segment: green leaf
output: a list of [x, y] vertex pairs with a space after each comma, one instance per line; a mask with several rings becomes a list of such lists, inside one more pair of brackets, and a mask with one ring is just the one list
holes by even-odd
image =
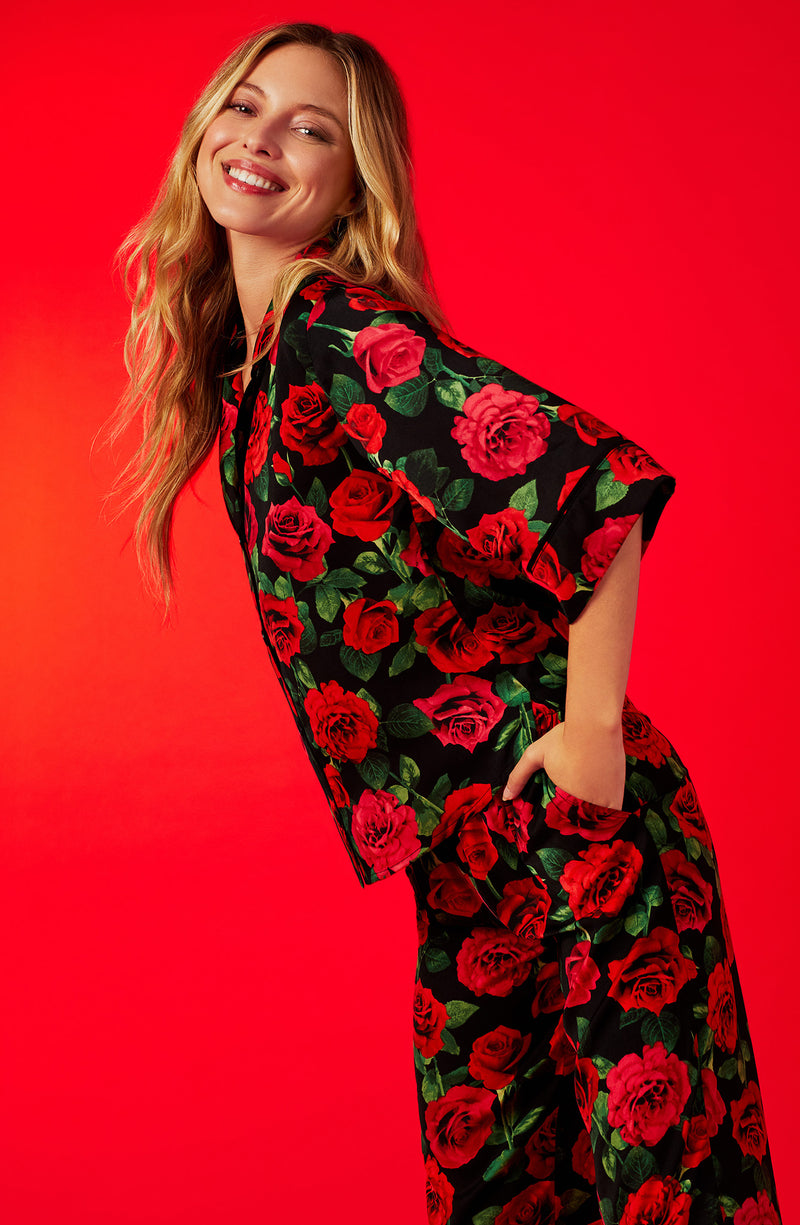
[[444, 1005], [448, 1016], [447, 1026], [451, 1029], [457, 1028], [463, 1024], [478, 1011], [478, 1006], [459, 1000], [451, 1000]]
[[592, 1058], [592, 1062], [601, 1078], [605, 1078], [615, 1065], [612, 1061], [600, 1056], [596, 1056]]
[[316, 627], [310, 622], [305, 622], [299, 645], [300, 652], [305, 655], [311, 654], [317, 649], [318, 641]]
[[428, 378], [422, 374], [415, 377], [387, 390], [385, 394], [385, 401], [392, 410], [403, 416], [414, 417], [422, 412], [427, 402], [429, 382]]
[[459, 511], [466, 509], [470, 504], [474, 490], [474, 480], [470, 478], [456, 478], [444, 490], [441, 497], [442, 504], [446, 510]]
[[444, 1050], [450, 1054], [456, 1055], [460, 1054], [460, 1047], [446, 1026], [442, 1031], [441, 1036]]
[[536, 1125], [541, 1121], [547, 1109], [543, 1104], [535, 1107], [524, 1116], [513, 1128], [513, 1134], [515, 1138], [528, 1132], [533, 1130]]
[[412, 587], [411, 594], [411, 601], [415, 608], [421, 611], [438, 606], [442, 601], [442, 587], [435, 576], [428, 576]]
[[306, 504], [313, 506], [319, 515], [323, 516], [327, 513], [328, 507], [328, 501], [326, 492], [323, 484], [319, 477], [314, 477], [305, 498]]
[[660, 1015], [650, 1014], [643, 1021], [641, 1030], [643, 1041], [648, 1045], [654, 1045], [658, 1042], [664, 1043], [667, 1053], [672, 1052], [680, 1036], [680, 1023], [669, 1013], [663, 1010]]
[[609, 470], [603, 473], [598, 480], [595, 489], [595, 506], [598, 511], [609, 508], [623, 499], [629, 491], [629, 485], [616, 480], [613, 473]]
[[430, 447], [410, 452], [405, 462], [405, 472], [407, 476], [417, 487], [421, 493], [429, 495], [435, 493], [438, 467], [436, 452]]
[[518, 681], [509, 671], [498, 674], [494, 686], [497, 696], [509, 706], [518, 706], [530, 702], [531, 696], [527, 688]]
[[560, 879], [566, 864], [571, 858], [570, 854], [566, 851], [545, 847], [536, 852], [537, 857], [548, 877], [552, 879]]
[[343, 633], [341, 629], [335, 629], [323, 633], [320, 638], [320, 645], [323, 647], [334, 645], [342, 639]]
[[430, 973], [438, 973], [447, 969], [451, 964], [451, 959], [443, 949], [431, 947], [424, 953], [424, 959], [426, 967]]
[[563, 1192], [560, 1197], [562, 1209], [565, 1215], [571, 1215], [589, 1199], [589, 1194], [577, 1188], [570, 1188]]
[[661, 906], [663, 902], [663, 893], [661, 889], [658, 885], [649, 885], [644, 890], [643, 895], [647, 905], [651, 909]]
[[649, 913], [640, 907], [631, 913], [625, 918], [624, 925], [625, 930], [629, 935], [638, 936], [647, 931], [649, 924]]
[[468, 396], [461, 382], [454, 379], [437, 379], [434, 389], [436, 397], [442, 405], [453, 410], [460, 410]]
[[651, 779], [638, 773], [634, 772], [629, 775], [627, 782], [630, 790], [643, 801], [648, 802], [652, 801], [657, 795], [657, 790]]
[[389, 668], [389, 676], [395, 676], [406, 670], [412, 666], [416, 657], [416, 652], [412, 644], [406, 643], [398, 649], [391, 661]]
[[484, 1171], [482, 1177], [485, 1182], [489, 1182], [502, 1172], [516, 1157], [515, 1151], [510, 1149], [504, 1149], [489, 1165]]
[[657, 1173], [657, 1159], [651, 1150], [641, 1147], [637, 1147], [632, 1149], [624, 1161], [622, 1168], [622, 1181], [636, 1191], [645, 1181]]
[[423, 1099], [427, 1102], [437, 1101], [442, 1095], [442, 1090], [439, 1077], [434, 1063], [431, 1063], [425, 1070], [422, 1080], [421, 1088]]
[[387, 789], [390, 793], [395, 795], [402, 804], [406, 804], [408, 802], [409, 792], [405, 786], [398, 784], [393, 784]]
[[705, 973], [710, 974], [716, 965], [723, 961], [723, 954], [720, 944], [714, 936], [710, 935], [706, 938], [705, 944], [703, 961]]
[[387, 780], [389, 772], [389, 758], [385, 754], [375, 750], [371, 750], [360, 763], [355, 764], [357, 771], [366, 784], [375, 791], [383, 788]]
[[428, 796], [430, 803], [438, 808], [442, 808], [444, 803], [445, 797], [450, 793], [452, 786], [450, 778], [448, 774], [443, 774], [437, 781]]
[[499, 854], [505, 863], [514, 871], [518, 868], [519, 862], [519, 854], [516, 848], [504, 840], [499, 842], [498, 849]]
[[648, 810], [644, 819], [645, 825], [657, 848], [659, 853], [666, 847], [668, 839], [666, 827], [662, 819], [652, 810]]
[[389, 734], [397, 738], [404, 739], [416, 738], [432, 730], [434, 725], [431, 719], [415, 706], [409, 703], [401, 703], [390, 711], [385, 721], [386, 729]]
[[254, 480], [252, 484], [252, 495], [255, 500], [264, 502], [269, 501], [269, 497], [270, 475], [269, 468], [265, 466]]
[[358, 590], [365, 585], [366, 579], [361, 575], [356, 574], [352, 569], [339, 567], [327, 572], [320, 581], [320, 585], [331, 587], [340, 590]]
[[532, 519], [536, 514], [538, 507], [538, 496], [535, 479], [514, 491], [509, 502], [510, 506], [523, 512], [528, 519]]
[[612, 1180], [616, 1180], [617, 1174], [617, 1156], [614, 1150], [610, 1147], [604, 1147], [602, 1153], [602, 1166], [607, 1176]]
[[330, 401], [339, 417], [344, 418], [353, 404], [360, 404], [365, 403], [365, 397], [369, 394], [360, 383], [346, 375], [337, 372], [331, 379]]
[[390, 565], [385, 558], [376, 552], [369, 550], [359, 554], [354, 563], [355, 567], [369, 574], [381, 574], [391, 569]]
[[476, 365], [483, 375], [492, 378], [500, 378], [505, 372], [505, 368], [495, 360], [480, 356], [476, 360]]
[[417, 823], [420, 834], [427, 836], [431, 835], [439, 823], [440, 815], [436, 810], [430, 807], [424, 799], [420, 800], [418, 797], [417, 819]]
[[380, 653], [369, 654], [342, 643], [339, 653], [339, 657], [344, 667], [353, 675], [362, 680], [369, 680], [376, 672], [380, 663]]
[[277, 598], [284, 599], [292, 597], [293, 591], [290, 580], [284, 575], [279, 575], [274, 584], [274, 593]]
[[438, 373], [443, 367], [443, 360], [441, 352], [436, 346], [429, 345], [426, 349], [423, 361], [424, 368], [434, 375]]
[[498, 734], [495, 746], [496, 749], [502, 749], [516, 734], [521, 726], [521, 717], [517, 718], [506, 724], [501, 725], [501, 729]]
[[471, 1225], [493, 1225], [501, 1210], [501, 1206], [492, 1206], [484, 1209], [472, 1217], [472, 1221]]
[[420, 771], [416, 762], [408, 756], [401, 754], [399, 758], [398, 767], [398, 772], [402, 781], [413, 788], [419, 780], [420, 776]]
[[635, 1008], [624, 1012], [617, 1025], [621, 1028], [642, 1023], [645, 1018], [651, 1015], [648, 1010], [641, 1008]]
[[337, 591], [325, 585], [318, 585], [315, 590], [315, 602], [318, 615], [324, 620], [330, 623], [334, 621], [338, 611], [341, 597]]
[[464, 1066], [454, 1070], [441, 1078], [446, 1091], [454, 1086], [463, 1084], [468, 1077], [468, 1068]]

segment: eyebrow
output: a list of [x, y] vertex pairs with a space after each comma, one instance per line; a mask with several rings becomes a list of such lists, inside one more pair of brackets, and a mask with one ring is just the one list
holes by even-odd
[[[320, 115], [328, 118], [336, 124], [342, 132], [346, 134], [346, 130], [337, 116], [332, 112], [326, 109], [310, 103], [302, 103], [298, 109], [305, 110], [309, 110]], [[251, 82], [244, 81], [239, 84], [238, 88], [245, 88], [265, 99], [267, 96], [264, 90], [259, 86]]]

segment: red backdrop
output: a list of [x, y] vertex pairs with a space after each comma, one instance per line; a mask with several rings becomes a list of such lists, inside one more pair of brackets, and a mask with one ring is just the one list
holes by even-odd
[[645, 564], [631, 691], [692, 764], [715, 835], [758, 1057], [786, 1223], [799, 1199], [790, 1180], [798, 1061], [786, 1056], [797, 999], [789, 936], [795, 913], [795, 793], [797, 658], [792, 627], [798, 587], [793, 509], [797, 382], [790, 373], [796, 231], [793, 70], [796, 8], [789, 0], [674, 0], [643, 5], [639, 0], [501, 0], [487, 12], [475, 0], [311, 2], [295, 13], [244, 0], [233, 6], [194, 0], [14, 5], [5, 75], [2, 380], [4, 384], [2, 674], [2, 944], [0, 1205], [11, 1225], [246, 1225], [275, 1220], [421, 1225], [424, 1218], [409, 1022], [415, 938], [410, 893], [403, 878], [360, 891], [276, 690], [212, 467], [178, 513], [179, 615], [169, 630], [141, 592], [124, 525], [103, 523], [100, 503], [114, 464], [89, 444], [120, 392], [126, 307], [111, 273], [112, 249], [149, 203], [191, 100], [228, 49], [258, 25], [295, 16], [353, 29], [374, 40], [396, 67], [410, 102], [423, 229], [455, 333], [618, 425], [679, 475], [679, 488]]

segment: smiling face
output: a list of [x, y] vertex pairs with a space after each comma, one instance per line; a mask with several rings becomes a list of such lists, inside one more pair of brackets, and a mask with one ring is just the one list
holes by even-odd
[[317, 48], [290, 43], [267, 53], [235, 88], [224, 110], [211, 122], [202, 139], [197, 160], [197, 180], [201, 195], [214, 220], [226, 229], [233, 244], [238, 234], [262, 241], [284, 253], [293, 253], [327, 232], [334, 218], [350, 211], [355, 193], [355, 162], [348, 131], [346, 86], [342, 70], [331, 56]]

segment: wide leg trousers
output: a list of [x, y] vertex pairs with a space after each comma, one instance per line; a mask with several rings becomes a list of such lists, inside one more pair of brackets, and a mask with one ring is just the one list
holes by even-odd
[[546, 1225], [567, 1219], [575, 1225], [780, 1225], [760, 1094], [710, 837], [688, 779], [668, 795], [623, 811], [587, 804], [555, 787], [541, 771], [514, 804], [493, 803], [408, 868], [416, 897], [421, 940], [414, 1005], [414, 1039], [430, 1225]]

